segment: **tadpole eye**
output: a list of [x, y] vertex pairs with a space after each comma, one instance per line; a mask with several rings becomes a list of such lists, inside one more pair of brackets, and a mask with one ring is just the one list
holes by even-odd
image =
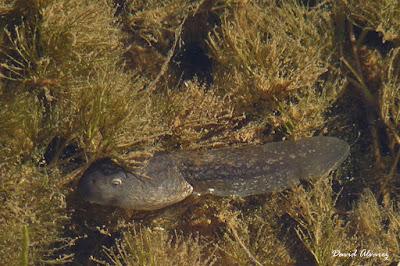
[[115, 186], [120, 185], [122, 184], [122, 180], [119, 178], [116, 178], [112, 179], [111, 183]]

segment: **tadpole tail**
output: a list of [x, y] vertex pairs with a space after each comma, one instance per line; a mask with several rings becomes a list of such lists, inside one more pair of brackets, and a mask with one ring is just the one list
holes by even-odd
[[246, 196], [281, 191], [299, 184], [301, 180], [309, 180], [324, 176], [336, 168], [345, 160], [349, 153], [349, 146], [346, 142], [334, 137], [324, 137], [320, 136], [294, 141], [275, 142], [255, 146], [229, 147], [220, 149], [192, 152], [182, 152], [175, 154], [180, 161], [180, 166], [184, 177], [193, 187], [195, 192], [202, 194], [213, 194], [219, 196], [227, 196], [232, 195], [244, 197]]

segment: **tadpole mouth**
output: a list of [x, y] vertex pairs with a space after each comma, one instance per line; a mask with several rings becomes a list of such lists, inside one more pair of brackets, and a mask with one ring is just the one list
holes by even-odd
[[96, 192], [95, 194], [95, 189], [93, 186], [95, 182], [95, 181], [93, 178], [92, 180], [86, 176], [82, 176], [78, 184], [77, 191], [81, 198], [86, 201], [91, 203], [95, 203], [95, 198]]

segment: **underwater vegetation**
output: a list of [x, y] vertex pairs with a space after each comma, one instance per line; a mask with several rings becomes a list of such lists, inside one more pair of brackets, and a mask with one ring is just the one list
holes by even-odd
[[[0, 0], [0, 265], [40, 265], [55, 264], [88, 265], [395, 265], [400, 261], [400, 3], [396, 0], [264, 0], [138, 1], [124, 0]], [[317, 135], [337, 136], [351, 144], [351, 155], [341, 169], [328, 177], [279, 193], [241, 198], [205, 199], [173, 206], [154, 212], [137, 213], [84, 203], [75, 192], [79, 178], [91, 163], [101, 158], [109, 158], [127, 168], [141, 167], [156, 151], [196, 150], [244, 144], [257, 144], [286, 139], [294, 140]]]

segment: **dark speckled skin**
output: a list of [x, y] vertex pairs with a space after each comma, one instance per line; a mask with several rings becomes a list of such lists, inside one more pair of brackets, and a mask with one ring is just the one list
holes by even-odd
[[313, 137], [294, 142], [292, 141], [277, 142], [254, 146], [229, 147], [220, 149], [196, 151], [184, 151], [156, 154], [142, 170], [134, 172], [129, 172], [116, 165], [109, 160], [102, 160], [91, 165], [80, 180], [79, 189], [80, 193], [85, 200], [103, 205], [115, 206], [127, 209], [142, 210], [153, 210], [162, 208], [182, 200], [191, 194], [193, 190], [200, 194], [211, 194], [219, 196], [226, 196], [233, 195], [242, 197], [279, 191], [295, 186], [302, 180], [308, 180], [326, 175], [337, 167], [349, 155], [349, 145], [344, 141], [331, 137]]
[[295, 186], [302, 180], [308, 180], [326, 175], [344, 161], [349, 153], [349, 145], [344, 141], [331, 137], [313, 137], [294, 142], [290, 141], [276, 142], [253, 146], [232, 147], [184, 154], [175, 154], [181, 158], [181, 170], [186, 180], [193, 186], [195, 191], [199, 193], [208, 193], [220, 196], [236, 195], [241, 197], [279, 191]]

